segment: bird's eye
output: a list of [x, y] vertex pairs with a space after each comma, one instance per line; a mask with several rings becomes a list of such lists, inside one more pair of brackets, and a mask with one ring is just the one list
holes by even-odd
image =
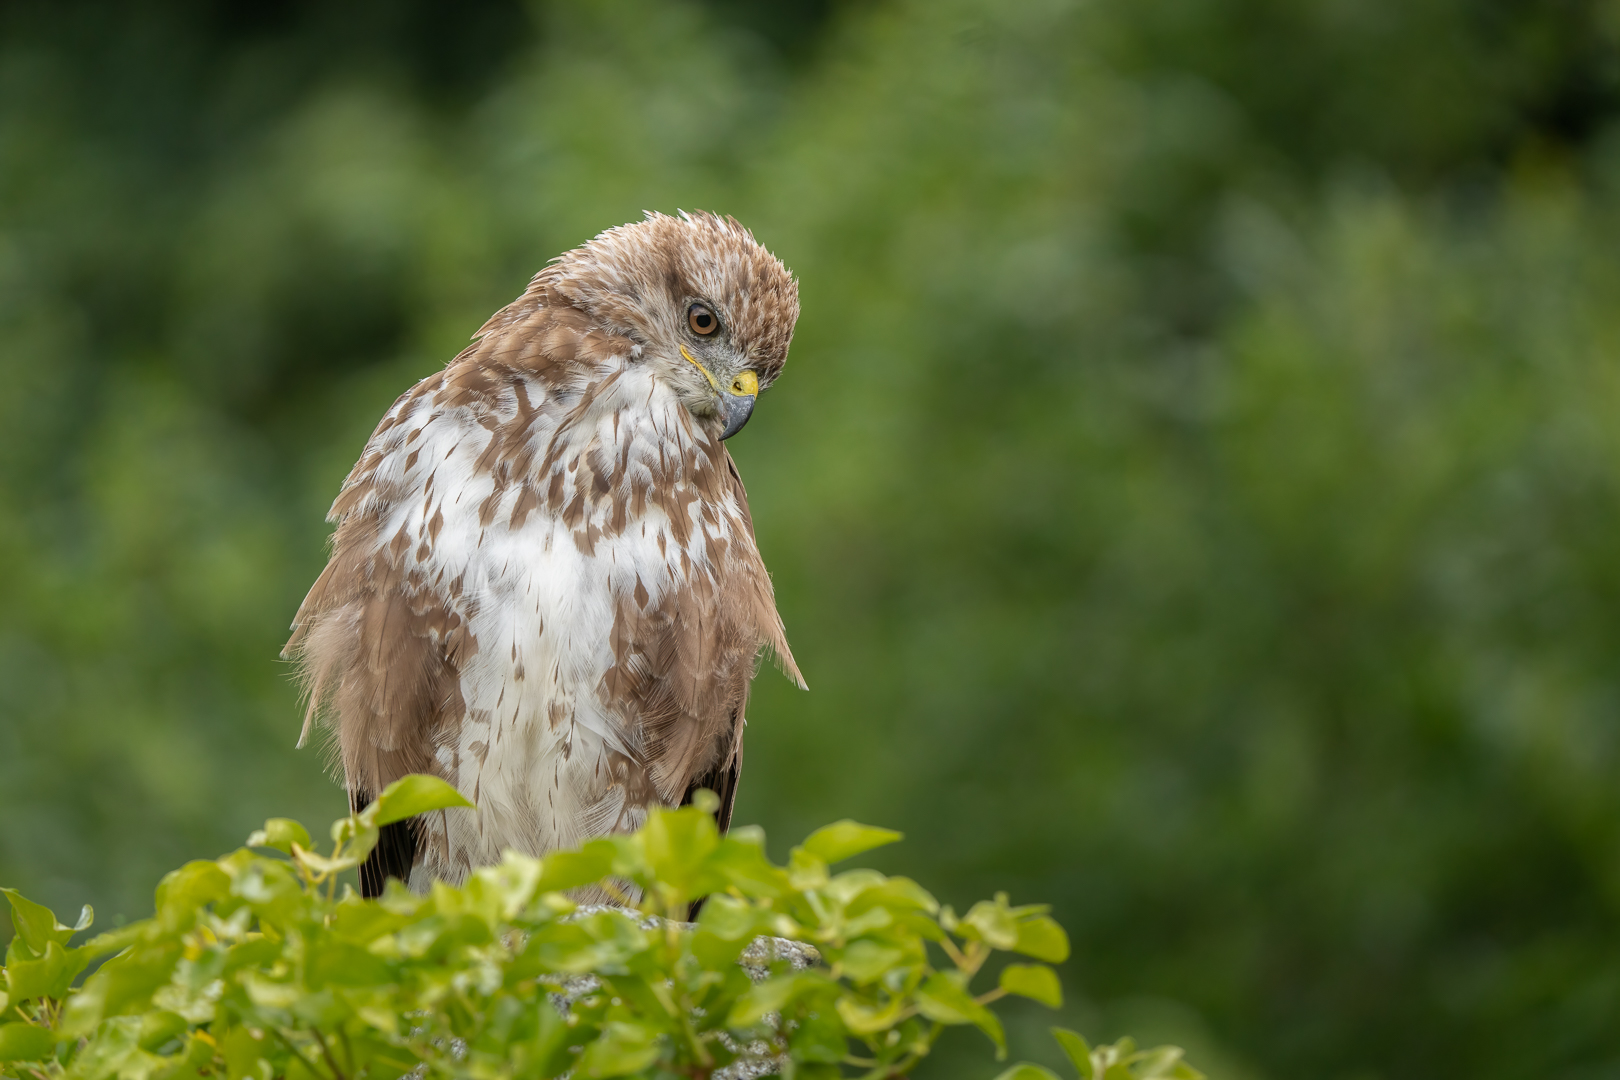
[[719, 322], [716, 316], [706, 305], [694, 302], [688, 310], [688, 322], [692, 331], [701, 336], [706, 336], [715, 332], [719, 326]]

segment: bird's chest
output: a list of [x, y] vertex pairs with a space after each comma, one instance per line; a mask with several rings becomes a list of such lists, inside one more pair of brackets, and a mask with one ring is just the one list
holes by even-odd
[[750, 558], [757, 561], [743, 506], [702, 448], [658, 438], [660, 423], [615, 415], [527, 454], [529, 470], [474, 476], [439, 525], [436, 541], [423, 555], [423, 575], [455, 584], [474, 644], [464, 657], [458, 678], [465, 717], [439, 749], [440, 766], [481, 808], [463, 827], [472, 830], [444, 850], [477, 862], [479, 850], [507, 845], [538, 852], [636, 823], [647, 804], [675, 802], [693, 773], [707, 766], [735, 726], [760, 642]]
[[593, 741], [631, 757], [646, 758], [648, 719], [704, 724], [715, 719], [750, 670], [760, 642], [752, 567], [759, 560], [723, 454], [654, 394], [637, 394], [633, 385], [617, 396], [605, 394], [596, 412], [559, 419], [542, 412], [528, 417], [520, 433], [494, 425], [455, 440], [439, 470], [455, 484], [421, 507], [422, 576], [455, 593], [474, 642], [460, 672], [468, 752], [486, 758], [497, 744], [524, 756], [571, 755], [580, 743]]
[[[464, 679], [493, 679], [497, 682], [475, 687], [474, 697], [483, 703], [492, 689], [515, 709], [537, 694], [546, 698], [555, 714], [564, 698], [575, 700], [585, 695], [612, 696], [604, 681], [629, 653], [657, 652], [660, 641], [689, 619], [709, 622], [709, 634], [732, 634], [723, 600], [731, 583], [729, 560], [716, 557], [716, 547], [729, 547], [730, 538], [721, 530], [705, 536], [701, 523], [692, 525], [695, 538], [682, 543], [660, 514], [629, 520], [623, 529], [593, 529], [588, 542], [581, 543], [582, 525], [542, 513], [502, 537], [487, 537], [476, 569], [476, 604], [470, 620], [478, 661], [464, 672]], [[668, 667], [657, 674], [675, 675]]]

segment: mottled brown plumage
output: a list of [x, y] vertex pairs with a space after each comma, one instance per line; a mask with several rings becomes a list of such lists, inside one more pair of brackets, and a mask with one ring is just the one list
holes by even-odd
[[367, 893], [380, 889], [383, 874], [456, 880], [510, 848], [536, 854], [641, 823], [649, 807], [683, 802], [699, 786], [722, 794], [721, 825], [728, 823], [740, 764], [748, 686], [761, 651], [770, 651], [801, 686], [755, 542], [743, 484], [722, 440], [746, 421], [756, 396], [781, 373], [798, 311], [796, 284], [784, 267], [731, 218], [657, 215], [607, 232], [553, 261], [517, 300], [494, 315], [450, 366], [404, 393], [381, 421], [333, 505], [333, 555], [297, 614], [286, 655], [297, 659], [310, 696], [304, 735], [317, 720], [331, 727], [352, 801], [361, 805], [401, 774], [430, 771], [457, 785], [479, 810], [437, 813], [392, 833], [363, 876]]

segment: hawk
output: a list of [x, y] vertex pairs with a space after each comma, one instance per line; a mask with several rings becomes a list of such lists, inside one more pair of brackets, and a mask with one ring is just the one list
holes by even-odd
[[360, 809], [390, 782], [409, 773], [437, 774], [477, 805], [390, 825], [361, 872], [362, 893], [377, 895], [390, 875], [421, 889], [435, 878], [457, 883], [510, 848], [535, 856], [640, 824], [651, 808], [686, 803], [699, 787], [719, 794], [718, 823], [728, 827], [740, 772], [749, 684], [766, 653], [802, 688], [755, 539], [743, 482], [724, 442], [747, 423], [758, 397], [782, 371], [798, 312], [797, 282], [734, 218], [685, 212], [615, 227], [551, 261], [518, 298], [485, 322], [465, 351], [400, 397], [381, 420], [327, 515], [335, 527], [330, 559], [298, 611], [284, 656], [296, 661], [309, 699], [300, 746], [318, 720], [331, 729], [352, 807]]

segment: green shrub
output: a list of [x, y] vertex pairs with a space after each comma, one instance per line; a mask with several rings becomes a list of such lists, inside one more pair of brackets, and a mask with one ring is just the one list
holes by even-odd
[[[15, 935], [6, 953], [0, 1076], [162, 1079], [199, 1075], [288, 1080], [392, 1080], [421, 1067], [426, 1075], [477, 1077], [707, 1076], [740, 1058], [776, 1059], [784, 1076], [902, 1076], [930, 1051], [946, 1026], [975, 1025], [1005, 1055], [1003, 1027], [988, 1005], [1008, 993], [1059, 1006], [1060, 980], [1045, 963], [1008, 963], [994, 988], [976, 993], [971, 982], [997, 950], [1057, 964], [1069, 955], [1067, 935], [1041, 905], [1011, 907], [1003, 894], [958, 916], [911, 880], [857, 868], [832, 875], [828, 866], [900, 838], [898, 833], [845, 821], [820, 829], [794, 850], [785, 868], [768, 861], [758, 829], [719, 835], [705, 803], [652, 814], [643, 829], [537, 859], [509, 853], [502, 865], [477, 870], [461, 888], [438, 883], [423, 897], [392, 883], [383, 898], [368, 901], [337, 881], [375, 846], [381, 825], [466, 802], [444, 782], [417, 775], [394, 784], [368, 809], [333, 823], [331, 855], [318, 855], [304, 826], [273, 818], [240, 849], [214, 861], [194, 861], [165, 876], [156, 891], [155, 916], [71, 946], [69, 940], [92, 923], [88, 905], [74, 927], [8, 888]], [[1092, 1050], [1073, 1032], [1055, 1032], [1084, 1077], [1196, 1077], [1173, 1047], [1137, 1053], [1129, 1043]], [[751, 974], [738, 959], [762, 934], [812, 944], [821, 962], [807, 967], [767, 958]], [[624, 908], [581, 908], [564, 894], [591, 884], [623, 897]], [[1023, 1063], [1002, 1074], [1006, 1080], [1038, 1080], [1053, 1074]], [[682, 923], [692, 899], [709, 896], [695, 925]], [[80, 987], [72, 984], [93, 961], [111, 955]]]

